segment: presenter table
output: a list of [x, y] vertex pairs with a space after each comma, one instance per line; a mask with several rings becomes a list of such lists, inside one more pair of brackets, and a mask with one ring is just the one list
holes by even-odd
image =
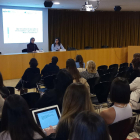
[[23, 54], [25, 53], [19, 54], [8, 54], [0, 55], [0, 72], [2, 73], [4, 81], [5, 80], [13, 79], [17, 79], [21, 78], [24, 72], [29, 66], [29, 62], [31, 58], [36, 58], [39, 64], [38, 67], [39, 67], [41, 71], [43, 67], [47, 64], [51, 63], [51, 59], [53, 56], [57, 56], [59, 60], [58, 61], [58, 65], [61, 69], [66, 67], [66, 60], [70, 58], [75, 59], [76, 55], [79, 54], [83, 56], [84, 60], [85, 63], [90, 60], [96, 61], [95, 62], [97, 67], [101, 65], [107, 65], [116, 64], [114, 63], [120, 64], [126, 62], [127, 62], [127, 58], [128, 48], [126, 47], [122, 48], [110, 48], [100, 49], [82, 50], [71, 51], [61, 52], [51, 52], [37, 53], [33, 53]]

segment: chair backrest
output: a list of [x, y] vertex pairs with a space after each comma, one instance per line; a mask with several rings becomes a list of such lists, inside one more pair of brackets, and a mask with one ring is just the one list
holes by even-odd
[[118, 69], [118, 64], [113, 64], [109, 66], [109, 69], [116, 68]]
[[91, 78], [87, 80], [87, 81], [90, 86], [90, 92], [93, 93], [94, 91], [94, 86], [100, 82], [100, 77], [93, 77], [95, 78]]
[[108, 68], [108, 66], [106, 65], [102, 65], [98, 67], [98, 70], [102, 69], [103, 70], [107, 70]]
[[100, 81], [103, 82], [108, 81], [112, 81], [113, 79], [113, 75], [110, 73], [106, 73], [108, 74], [105, 74], [100, 77]]
[[27, 52], [27, 49], [23, 49], [22, 52]]
[[28, 83], [29, 82], [30, 87], [36, 87], [36, 84], [40, 81], [41, 77], [42, 76], [38, 73], [34, 74], [30, 74], [27, 78]]
[[127, 72], [126, 71], [122, 71], [116, 74], [118, 75], [115, 77], [122, 77], [126, 78]]
[[100, 104], [101, 103], [106, 102], [109, 94], [111, 83], [112, 82], [104, 82], [100, 83], [94, 86], [94, 94], [96, 94], [96, 96]]
[[54, 87], [54, 81], [56, 77], [56, 75], [52, 75], [48, 76], [44, 78], [44, 84], [47, 89], [53, 89]]
[[126, 66], [122, 67], [120, 67], [119, 70], [119, 72], [126, 71], [128, 70], [128, 67]]
[[121, 65], [120, 63], [120, 68], [123, 67], [128, 67], [128, 63], [122, 63]]
[[118, 69], [114, 67], [115, 68], [109, 68], [107, 71], [107, 73], [112, 73], [114, 77], [117, 73], [118, 71]]
[[109, 131], [112, 138], [112, 140], [126, 140], [127, 137], [129, 133], [131, 133], [134, 127], [135, 122], [136, 118], [134, 117], [130, 118], [129, 118], [125, 120], [123, 120], [119, 122], [115, 123], [111, 125], [109, 125]]
[[102, 75], [107, 73], [107, 70], [100, 69], [98, 70], [97, 70], [100, 76], [102, 76]]
[[36, 104], [40, 97], [40, 94], [35, 92], [30, 92], [32, 93], [26, 93], [21, 95], [26, 101], [30, 109], [32, 108], [36, 108]]
[[13, 87], [7, 86], [9, 87], [5, 87], [8, 89], [10, 93], [10, 95], [13, 94], [15, 94], [15, 88]]

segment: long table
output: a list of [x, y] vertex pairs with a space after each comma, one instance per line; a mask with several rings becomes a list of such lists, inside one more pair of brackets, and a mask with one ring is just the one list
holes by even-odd
[[85, 63], [90, 60], [96, 61], [95, 62], [97, 67], [101, 65], [107, 65], [116, 64], [114, 63], [120, 64], [126, 62], [127, 62], [127, 60], [128, 48], [126, 47], [122, 48], [108, 48], [100, 49], [82, 50], [71, 51], [61, 52], [51, 52], [37, 53], [19, 54], [10, 54], [0, 55], [0, 72], [2, 73], [4, 81], [5, 80], [13, 79], [17, 79], [21, 78], [25, 70], [29, 67], [29, 63], [30, 59], [34, 57], [35, 58], [37, 59], [39, 64], [38, 67], [42, 70], [43, 67], [47, 64], [51, 63], [51, 59], [53, 56], [57, 56], [59, 60], [58, 62], [58, 66], [61, 68], [65, 68], [66, 66], [66, 60], [70, 58], [75, 59], [76, 55], [78, 54], [82, 55]]

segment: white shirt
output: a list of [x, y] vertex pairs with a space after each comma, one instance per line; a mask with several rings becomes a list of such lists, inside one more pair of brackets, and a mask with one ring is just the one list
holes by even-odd
[[54, 47], [54, 44], [52, 44], [51, 49], [51, 51], [54, 51], [52, 52], [57, 51], [61, 49], [65, 49], [61, 43], [59, 47], [59, 45], [55, 45]]

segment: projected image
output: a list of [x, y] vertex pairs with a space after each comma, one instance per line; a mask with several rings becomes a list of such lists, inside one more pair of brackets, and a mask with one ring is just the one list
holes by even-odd
[[43, 129], [47, 128], [51, 126], [56, 126], [58, 124], [59, 120], [55, 109], [52, 110], [40, 113], [38, 113], [38, 117], [40, 122], [41, 128]]
[[29, 43], [31, 37], [34, 37], [36, 42], [43, 42], [43, 18], [42, 20], [43, 15], [42, 11], [24, 10], [6, 9], [2, 9], [3, 17], [3, 25], [4, 39], [4, 43]]

